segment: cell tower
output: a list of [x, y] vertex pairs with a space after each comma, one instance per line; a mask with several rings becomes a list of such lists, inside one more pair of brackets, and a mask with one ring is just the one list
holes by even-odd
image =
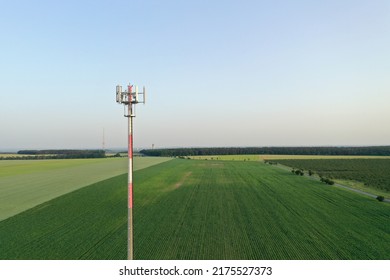
[[[138, 87], [133, 85], [129, 84], [126, 91], [122, 91], [122, 86], [118, 85], [116, 87], [116, 102], [119, 103], [124, 104], [124, 116], [128, 118], [128, 260], [133, 260], [133, 243], [134, 245], [133, 238], [133, 119], [135, 116], [135, 105], [139, 103], [145, 104], [145, 95], [146, 97], [145, 87], [143, 87], [143, 91], [139, 93], [138, 91]], [[142, 96], [142, 100], [138, 99], [141, 94]]]

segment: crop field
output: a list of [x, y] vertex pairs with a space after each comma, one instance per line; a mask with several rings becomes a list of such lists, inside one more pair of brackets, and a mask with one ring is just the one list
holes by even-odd
[[[384, 158], [369, 159], [365, 158], [361, 159], [342, 159], [298, 160], [275, 160], [284, 165], [285, 165], [306, 170], [312, 170], [321, 176], [330, 178], [339, 179], [348, 184], [348, 181], [354, 182], [355, 181], [363, 183], [360, 188], [364, 190], [369, 189], [376, 189], [384, 193], [388, 198], [390, 195], [390, 159]], [[359, 186], [357, 183], [355, 187]]]
[[[135, 259], [390, 259], [390, 205], [373, 199], [329, 186], [259, 162], [194, 160], [176, 159], [136, 171], [134, 175], [134, 188], [135, 202], [134, 207]], [[127, 237], [127, 175], [123, 174], [79, 189], [61, 196], [0, 222], [0, 259], [126, 259]]]
[[[8, 160], [0, 161], [0, 221], [49, 200], [93, 183], [127, 172], [127, 159], [123, 158], [114, 158], [106, 159], [74, 159], [52, 160]], [[168, 160], [168, 158], [161, 158], [135, 157], [134, 170], [139, 169]]]
[[309, 155], [219, 155], [215, 156], [191, 156], [190, 159], [207, 160], [214, 160], [253, 161], [263, 161], [267, 160], [277, 162], [293, 168], [315, 171], [320, 176], [332, 178], [337, 183], [354, 189], [373, 194], [383, 196], [390, 199], [390, 170], [389, 166], [390, 160], [390, 156], [345, 156]]

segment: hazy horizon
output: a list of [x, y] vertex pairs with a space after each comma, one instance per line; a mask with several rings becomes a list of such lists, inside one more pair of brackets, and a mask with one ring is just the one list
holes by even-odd
[[[337, 146], [338, 145], [334, 146], [176, 146], [154, 147], [155, 148], [149, 147], [135, 147], [132, 149], [136, 152], [145, 149], [182, 149], [212, 148], [309, 148], [325, 148], [329, 147], [342, 148], [348, 147], [346, 148], [374, 147], [386, 147], [390, 146], [390, 145], [376, 145], [372, 146], [366, 145], [368, 146], [352, 145], [354, 146], [348, 145], [343, 145]], [[23, 150], [52, 150], [50, 149], [57, 150], [99, 150], [103, 147], [95, 147], [73, 148], [52, 148], [48, 149], [43, 147], [34, 149], [22, 148], [13, 148], [1, 150], [0, 148], [0, 153], [5, 153], [9, 152], [12, 153], [17, 152]], [[124, 147], [107, 147], [103, 150], [107, 151], [111, 151], [116, 152], [120, 151], [127, 152], [128, 146]]]
[[390, 144], [390, 130], [388, 126], [390, 118], [390, 26], [390, 2], [382, 0], [366, 1], [308, 1], [119, 1], [22, 1], [3, 3], [0, 13], [2, 38], [0, 57], [2, 61], [0, 91], [0, 151], [19, 149], [66, 149], [103, 148], [103, 130], [105, 147], [127, 147], [127, 120], [123, 115], [123, 107], [115, 103], [115, 86], [131, 84], [147, 87], [147, 105], [137, 105], [134, 123], [134, 147], [211, 147], [316, 146], [384, 146]]

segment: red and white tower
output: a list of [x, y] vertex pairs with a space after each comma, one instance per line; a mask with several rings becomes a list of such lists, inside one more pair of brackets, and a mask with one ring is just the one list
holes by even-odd
[[[134, 257], [133, 246], [134, 248], [133, 235], [133, 117], [135, 117], [135, 105], [139, 103], [145, 104], [145, 87], [143, 87], [143, 92], [141, 93], [138, 92], [138, 87], [129, 84], [126, 91], [122, 92], [122, 86], [116, 85], [116, 102], [119, 103], [124, 104], [124, 116], [128, 118], [128, 259], [132, 261]], [[138, 100], [140, 95], [142, 95], [142, 100]]]

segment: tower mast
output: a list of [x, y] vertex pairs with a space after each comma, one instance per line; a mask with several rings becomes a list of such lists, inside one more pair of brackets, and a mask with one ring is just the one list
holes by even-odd
[[[128, 260], [134, 260], [134, 254], [133, 247], [134, 249], [133, 232], [133, 119], [135, 116], [135, 105], [139, 103], [145, 104], [145, 87], [143, 87], [143, 92], [138, 94], [138, 87], [133, 85], [129, 84], [127, 90], [127, 91], [122, 92], [122, 86], [118, 85], [116, 87], [116, 102], [119, 103], [124, 104], [124, 116], [128, 118]], [[139, 95], [143, 95], [143, 99], [140, 102]]]

